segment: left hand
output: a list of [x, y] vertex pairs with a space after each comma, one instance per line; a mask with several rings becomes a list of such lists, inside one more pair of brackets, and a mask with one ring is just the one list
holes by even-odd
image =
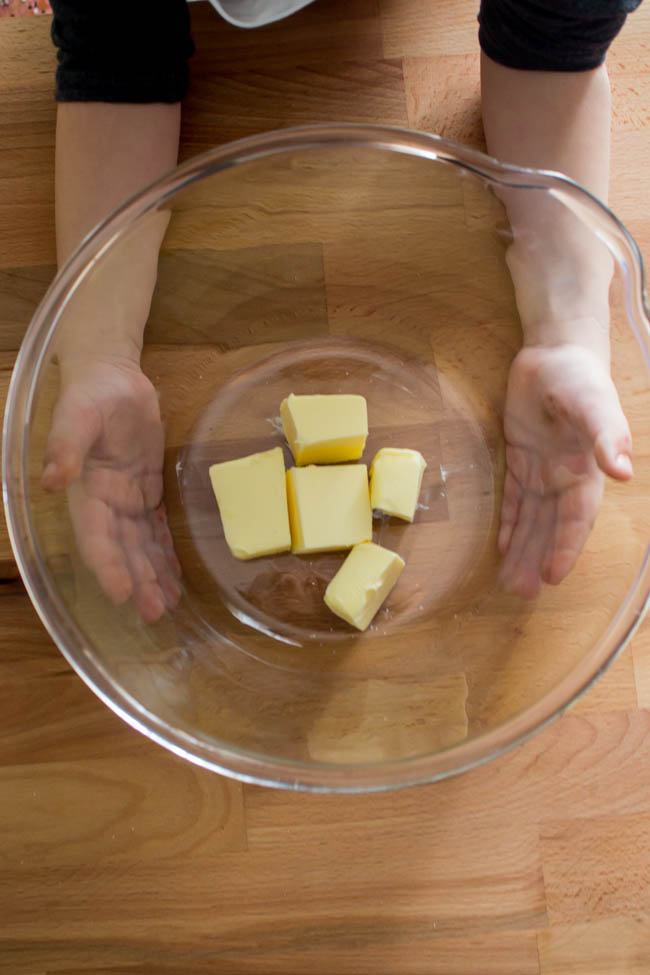
[[632, 476], [630, 431], [606, 362], [585, 345], [564, 344], [553, 346], [533, 346], [522, 348], [511, 366], [504, 417], [507, 468], [498, 545], [503, 558], [501, 581], [508, 590], [527, 598], [536, 597], [543, 583], [558, 584], [570, 573], [593, 526], [602, 496], [605, 474], [624, 482]]

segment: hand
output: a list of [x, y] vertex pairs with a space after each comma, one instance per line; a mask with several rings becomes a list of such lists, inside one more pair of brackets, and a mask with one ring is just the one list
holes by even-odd
[[104, 591], [118, 605], [132, 597], [144, 622], [155, 622], [167, 608], [175, 606], [180, 596], [180, 565], [175, 555], [162, 501], [162, 477], [164, 438], [156, 392], [137, 364], [128, 360], [109, 357], [62, 370], [62, 390], [55, 408], [45, 456], [43, 484], [48, 492], [67, 488], [71, 520], [82, 559], [95, 574]]
[[507, 589], [530, 599], [537, 595], [543, 582], [559, 584], [572, 569], [595, 521], [601, 500], [605, 474], [622, 481], [632, 476], [630, 431], [606, 364], [587, 347], [566, 344], [550, 347], [536, 346], [523, 348], [514, 360], [510, 371], [504, 418], [507, 466], [498, 545], [503, 557], [501, 580]]

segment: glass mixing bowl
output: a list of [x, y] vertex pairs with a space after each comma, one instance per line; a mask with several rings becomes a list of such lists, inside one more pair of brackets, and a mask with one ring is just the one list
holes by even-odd
[[[436, 780], [499, 754], [563, 712], [603, 671], [632, 635], [649, 597], [648, 557], [650, 475], [648, 341], [641, 258], [629, 234], [604, 205], [562, 176], [503, 166], [486, 156], [432, 136], [381, 127], [319, 126], [266, 134], [193, 158], [130, 201], [87, 238], [56, 278], [32, 321], [16, 364], [6, 411], [3, 469], [5, 505], [15, 555], [33, 604], [64, 656], [98, 696], [133, 727], [192, 762], [247, 781], [303, 789], [346, 792], [377, 790]], [[503, 203], [510, 212], [531, 213], [524, 231], [544, 264], [549, 227], [612, 255], [616, 270], [611, 296], [613, 374], [634, 435], [635, 478], [627, 484], [608, 482], [597, 522], [575, 569], [564, 582], [527, 601], [501, 590], [496, 539], [504, 471], [502, 415], [509, 366], [522, 341], [506, 254], [513, 235]], [[64, 493], [47, 494], [41, 484], [45, 446], [59, 381], [56, 350], [64, 335], [112, 304], [112, 283], [145, 273], [147, 246], [164, 235], [141, 361], [159, 396], [165, 431], [164, 491], [169, 523], [182, 571], [181, 602], [154, 625], [143, 623], [130, 602], [116, 607], [103, 593], [79, 553]], [[370, 434], [364, 461], [380, 446], [414, 446], [428, 462], [415, 522], [375, 519], [374, 539], [403, 555], [407, 568], [371, 627], [361, 635], [328, 612], [321, 595], [344, 555], [274, 556], [239, 563], [227, 551], [207, 472], [209, 464], [280, 445], [291, 462], [278, 422], [280, 401], [290, 392], [361, 392], [368, 400]]]

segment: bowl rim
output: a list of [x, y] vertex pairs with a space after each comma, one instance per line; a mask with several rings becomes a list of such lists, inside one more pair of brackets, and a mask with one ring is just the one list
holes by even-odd
[[55, 586], [36, 545], [29, 512], [27, 486], [27, 447], [30, 415], [40, 372], [65, 305], [94, 263], [123, 230], [163, 204], [178, 191], [221, 170], [282, 153], [331, 147], [372, 149], [412, 155], [458, 167], [497, 186], [544, 190], [575, 211], [605, 242], [620, 267], [626, 287], [628, 318], [650, 371], [650, 317], [646, 296], [644, 262], [633, 236], [607, 206], [584, 187], [560, 173], [507, 165], [481, 152], [440, 137], [397, 127], [347, 123], [303, 126], [268, 132], [225, 144], [192, 157], [135, 194], [91, 231], [61, 268], [42, 299], [27, 330], [12, 373], [4, 418], [2, 469], [3, 500], [10, 541], [26, 590], [45, 628], [74, 670], [103, 702], [130, 725], [170, 751], [198, 765], [248, 783], [323, 793], [368, 793], [433, 782], [475, 767], [510, 750], [558, 718], [596, 682], [630, 641], [650, 603], [650, 544], [626, 599], [595, 644], [574, 669], [537, 702], [487, 732], [434, 753], [373, 764], [334, 765], [272, 758], [190, 733], [167, 723], [144, 707], [106, 672], [58, 597]]

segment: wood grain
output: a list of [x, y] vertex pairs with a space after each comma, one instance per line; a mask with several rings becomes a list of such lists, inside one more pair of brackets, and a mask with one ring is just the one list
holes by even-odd
[[432, 133], [486, 150], [481, 118], [480, 96], [476, 86], [476, 80], [479, 69], [479, 53], [448, 55], [444, 57], [405, 57], [403, 61], [404, 83], [408, 114], [408, 123], [411, 128]]
[[[307, 247], [277, 246], [241, 249], [231, 253], [222, 251], [218, 255], [202, 250], [163, 251], [159, 263], [159, 280], [164, 283], [155, 293], [147, 326], [149, 341], [158, 344], [210, 344], [216, 340], [221, 349], [267, 342], [280, 342], [328, 334], [326, 296], [324, 283], [322, 246], [317, 243]], [[197, 311], [191, 323], [187, 323], [185, 310], [190, 303]], [[215, 322], [215, 309], [220, 313]]]
[[[545, 824], [540, 833], [547, 909], [550, 923], [567, 924], [603, 919], [612, 916], [646, 915], [650, 912], [649, 825], [647, 814], [621, 814], [613, 817], [599, 816], [589, 820], [577, 819]], [[604, 864], [601, 852], [604, 848], [609, 851], [608, 861]]]
[[640, 916], [634, 911], [630, 917], [618, 917], [584, 924], [556, 925], [538, 935], [540, 970], [541, 975], [564, 975], [569, 971], [578, 975], [611, 975], [618, 972], [627, 975], [643, 975], [650, 968], [650, 924], [646, 917]]
[[384, 56], [390, 57], [436, 56], [445, 57], [474, 53], [476, 48], [476, 8], [469, 3], [437, 4], [432, 7], [428, 0], [378, 0], [382, 30]]
[[[45, 871], [68, 870], [86, 866], [90, 847], [103, 850], [95, 865], [123, 863], [128, 868], [136, 857], [141, 868], [163, 861], [205, 859], [226, 852], [240, 852], [247, 849], [241, 786], [219, 776], [206, 776], [189, 763], [178, 761], [145, 743], [142, 754], [90, 760], [77, 759], [72, 763], [50, 761], [40, 766], [32, 762], [3, 769], [0, 786], [7, 797], [3, 810], [4, 825], [14, 838], [13, 856], [5, 850], [4, 863], [15, 868], [25, 859], [38, 862]], [[75, 813], [77, 828], [71, 836], [66, 814], [71, 793], [77, 795]], [[169, 790], [170, 774], [175, 778], [175, 790]], [[79, 793], [79, 782], [91, 787]]]
[[[188, 973], [361, 975], [646, 975], [650, 969], [649, 817], [650, 813], [650, 623], [642, 624], [631, 646], [569, 714], [513, 752], [452, 780], [399, 793], [354, 797], [307, 796], [239, 785], [174, 758], [121, 722], [74, 674], [45, 631], [20, 584], [0, 515], [0, 968], [15, 975], [184, 975]], [[182, 157], [257, 131], [312, 121], [353, 120], [405, 124], [483, 147], [479, 110], [475, 2], [432, 4], [427, 0], [324, 0], [281, 23], [256, 32], [238, 31], [221, 21], [206, 2], [191, 5], [197, 50], [182, 134]], [[263, 241], [252, 255], [245, 227], [217, 266], [212, 251], [221, 239], [200, 239], [200, 221], [187, 219], [171, 233], [163, 256], [166, 287], [155, 296], [146, 368], [178, 398], [165, 401], [170, 463], [187, 442], [187, 416], [203, 409], [215, 384], [296, 334], [296, 316], [285, 295], [288, 239]], [[386, 261], [389, 238], [372, 221], [370, 207], [358, 227], [377, 243], [366, 264], [356, 259], [353, 241], [337, 238], [335, 221], [323, 218], [321, 238], [299, 248], [300, 318], [313, 337], [346, 335], [367, 321], [386, 334], [435, 311], [436, 331], [413, 329], [413, 352], [435, 358], [443, 377], [466, 377], [462, 395], [487, 432], [497, 423], [507, 367], [516, 348], [514, 307], [501, 264], [472, 287], [472, 315], [463, 317], [453, 295], [439, 287], [407, 300], [412, 285], [399, 261]], [[0, 402], [4, 403], [12, 363], [27, 325], [53, 273], [54, 57], [47, 18], [2, 19], [0, 43]], [[632, 565], [648, 536], [648, 512], [628, 511], [615, 492], [585, 556], [604, 569], [569, 581], [575, 631], [568, 635], [557, 618], [561, 595], [549, 593], [536, 618], [514, 617], [506, 603], [494, 609], [495, 631], [503, 645], [474, 686], [457, 673], [459, 654], [449, 655], [439, 677], [447, 706], [454, 694], [466, 700], [467, 715], [478, 722], [485, 707], [525, 705], [541, 674], [559, 677], [626, 588], [627, 575], [607, 576], [609, 531], [627, 542], [621, 558]], [[650, 255], [648, 144], [650, 137], [650, 4], [643, 4], [627, 24], [608, 57], [614, 93], [611, 205]], [[219, 343], [213, 344], [209, 315], [195, 323], [191, 347], [178, 348], [180, 298], [200, 291], [225, 308]], [[452, 560], [455, 524], [467, 516], [467, 483], [451, 478], [444, 504], [426, 527], [447, 526], [439, 542]], [[650, 454], [647, 417], [633, 388], [625, 391], [639, 456]], [[42, 510], [53, 558], [65, 558], [64, 525], [55, 508]], [[443, 467], [453, 469], [465, 437], [451, 424], [439, 435]], [[473, 196], [468, 235], [480, 250], [491, 219]], [[480, 613], [463, 622], [468, 644], [486, 623]], [[631, 352], [622, 348], [616, 367], [624, 377]], [[567, 659], [547, 654], [552, 641], [561, 641]], [[382, 662], [399, 678], [405, 659]], [[463, 206], [453, 192], [444, 205]], [[260, 436], [253, 424], [242, 436]], [[414, 240], [424, 233], [416, 218]]]

